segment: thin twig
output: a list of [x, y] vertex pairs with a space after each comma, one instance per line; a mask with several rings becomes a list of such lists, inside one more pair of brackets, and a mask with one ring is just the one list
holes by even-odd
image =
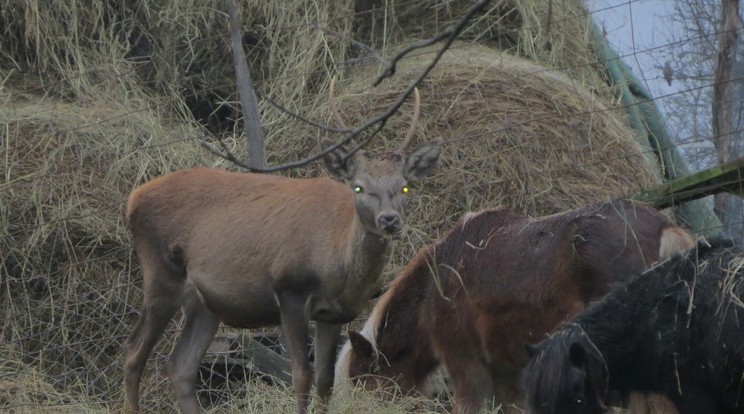
[[431, 38], [418, 42], [412, 44], [397, 53], [390, 62], [390, 66], [377, 78], [373, 85], [377, 86], [385, 79], [395, 74], [397, 62], [409, 53], [415, 50], [429, 46], [442, 40], [447, 39], [445, 51], [460, 33], [464, 30], [465, 26], [469, 21], [473, 15], [482, 10], [491, 0], [481, 0], [472, 6], [456, 25], [450, 27]]
[[354, 45], [368, 52], [372, 58], [373, 58], [377, 61], [383, 66], [387, 68], [391, 68], [391, 63], [386, 60], [373, 48], [363, 43], [356, 40], [345, 34], [329, 29], [325, 27], [321, 27], [316, 23], [312, 23], [313, 27], [318, 30], [321, 30], [327, 33], [344, 40], [348, 41]]
[[419, 84], [435, 67], [443, 55], [450, 47], [459, 34], [464, 30], [465, 26], [472, 16], [484, 8], [491, 0], [481, 0], [470, 8], [463, 18], [455, 25], [434, 37], [435, 41], [429, 41], [422, 47], [423, 42], [416, 43], [395, 56], [391, 62], [393, 68], [393, 72], [386, 76], [381, 76], [375, 84], [376, 86], [382, 79], [392, 76], [396, 62], [411, 51], [434, 43], [439, 40], [446, 39], [444, 44], [426, 68], [406, 88], [396, 101], [388, 107], [386, 111], [371, 119], [360, 126], [352, 129], [348, 135], [338, 142], [329, 146], [317, 153], [299, 160], [271, 167], [260, 168], [251, 167], [240, 161], [224, 146], [224, 154], [210, 144], [203, 141], [202, 146], [214, 154], [234, 163], [239, 166], [254, 172], [268, 173], [302, 166], [319, 159], [352, 141], [367, 129], [375, 126], [369, 137], [347, 153], [347, 157], [351, 155], [370, 142], [376, 134], [384, 127], [388, 120], [401, 106]]
[[227, 0], [228, 24], [231, 40], [236, 79], [243, 117], [244, 128], [246, 133], [249, 153], [249, 163], [256, 168], [265, 168], [266, 162], [264, 136], [262, 129], [261, 122], [256, 95], [247, 65], [242, 43], [242, 37], [240, 31], [240, 22], [235, 0]]
[[264, 95], [263, 98], [273, 105], [273, 106], [295, 118], [296, 118], [305, 123], [315, 127], [319, 129], [331, 132], [340, 133], [348, 133], [352, 131], [351, 129], [347, 128], [337, 128], [333, 127], [313, 121], [304, 117], [280, 104], [272, 98]]

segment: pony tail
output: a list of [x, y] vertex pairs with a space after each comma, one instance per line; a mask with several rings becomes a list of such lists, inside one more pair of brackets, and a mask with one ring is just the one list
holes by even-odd
[[662, 233], [660, 238], [659, 253], [659, 261], [662, 261], [671, 257], [681, 252], [685, 251], [694, 247], [695, 241], [688, 231], [678, 226], [669, 226], [662, 229]]

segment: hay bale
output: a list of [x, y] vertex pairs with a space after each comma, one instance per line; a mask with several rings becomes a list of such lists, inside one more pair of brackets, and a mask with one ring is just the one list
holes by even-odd
[[[580, 0], [496, 0], [491, 2], [485, 11], [474, 17], [459, 39], [488, 46], [539, 62], [548, 67], [559, 69], [586, 86], [598, 90], [606, 90], [607, 79], [603, 72], [595, 67], [597, 59], [591, 46], [590, 35], [591, 15]], [[414, 38], [428, 38], [456, 23], [474, 3], [470, 0], [426, 1], [398, 1], [387, 7], [390, 2], [379, 0], [355, 0], [356, 15], [352, 25], [354, 37], [389, 53], [402, 43]]]
[[[647, 148], [642, 147], [625, 121], [623, 109], [614, 109], [570, 78], [531, 62], [483, 46], [459, 44], [446, 54], [421, 87], [422, 107], [415, 145], [440, 137], [446, 142], [439, 169], [421, 185], [419, 193], [412, 197], [412, 212], [409, 221], [417, 230], [418, 239], [410, 243], [413, 247], [438, 236], [466, 212], [502, 205], [524, 214], [535, 216], [555, 213], [611, 197], [619, 197], [648, 187], [660, 179]], [[356, 125], [382, 111], [397, 98], [398, 94], [431, 58], [431, 51], [404, 62], [395, 78], [374, 89], [368, 86], [376, 73], [351, 71], [346, 79], [338, 85], [337, 102], [348, 125]], [[373, 143], [372, 149], [395, 148], [407, 128], [412, 103], [408, 102]], [[327, 111], [321, 98], [319, 115]], [[411, 258], [409, 250], [402, 256]]]
[[[233, 131], [233, 119], [240, 117], [223, 4], [207, 0], [183, 2], [136, 2], [108, 1], [92, 6], [75, 2], [30, 1], [8, 3], [0, 12], [0, 72], [16, 70], [35, 75], [34, 89], [70, 100], [85, 95], [88, 84], [116, 77], [125, 78], [136, 77], [148, 91], [162, 97], [160, 104], [203, 121], [213, 133], [228, 134]], [[398, 46], [414, 39], [428, 38], [456, 22], [472, 4], [471, 0], [430, 1], [426, 0], [400, 1], [358, 0], [352, 2], [291, 0], [278, 3], [262, 0], [238, 1], [243, 27], [244, 48], [259, 95], [268, 95], [293, 107], [306, 107], [326, 82], [328, 69], [366, 53], [342, 38], [316, 29], [317, 24], [374, 46], [385, 56], [392, 56]], [[475, 18], [462, 35], [464, 39], [502, 49], [564, 71], [583, 84], [602, 93], [611, 94], [602, 70], [595, 67], [596, 58], [589, 42], [589, 17], [580, 0], [500, 0], [492, 2], [488, 10]], [[266, 140], [282, 139], [277, 130], [290, 118], [261, 100], [260, 109], [270, 134]]]
[[171, 122], [171, 115], [136, 87], [136, 79], [89, 87], [87, 97], [72, 102], [4, 89], [0, 94], [0, 121], [4, 132], [0, 138], [3, 153], [0, 164], [4, 179], [0, 184], [0, 312], [0, 355], [20, 361], [14, 368], [23, 367], [38, 374], [31, 376], [19, 371], [16, 377], [41, 379], [45, 385], [78, 400], [108, 401], [120, 392], [121, 376], [120, 350], [141, 301], [141, 278], [133, 261], [128, 232], [122, 220], [123, 203], [134, 185], [166, 172], [183, 167], [215, 162], [199, 148], [200, 127], [193, 122]]
[[[193, 165], [228, 166], [200, 151], [197, 140], [204, 132], [193, 119], [177, 118], [135, 82], [119, 80], [108, 84], [86, 86], [84, 99], [68, 102], [51, 97], [3, 93], [6, 156], [0, 161], [7, 178], [0, 193], [0, 216], [4, 233], [0, 241], [3, 303], [0, 316], [4, 320], [3, 339], [26, 365], [42, 374], [51, 387], [95, 401], [105, 401], [121, 394], [120, 346], [131, 326], [141, 299], [141, 279], [129, 245], [129, 235], [120, 216], [122, 205], [132, 187], [156, 175]], [[658, 180], [621, 116], [571, 79], [522, 59], [476, 45], [457, 44], [421, 87], [422, 113], [414, 146], [437, 137], [446, 142], [441, 165], [412, 198], [411, 238], [400, 246], [389, 276], [395, 273], [414, 251], [440, 235], [465, 212], [502, 204], [526, 214], [539, 215], [554, 213], [608, 197], [632, 193]], [[429, 51], [402, 62], [398, 76], [371, 90], [372, 70], [349, 70], [337, 93], [340, 108], [349, 125], [358, 124], [383, 110], [431, 57]], [[283, 126], [282, 137], [269, 142], [270, 159], [278, 162], [309, 153], [319, 133], [296, 121]], [[144, 381], [146, 403], [165, 409], [173, 403], [162, 375], [164, 350], [172, 344], [170, 335], [157, 351], [150, 378]], [[397, 147], [410, 119], [410, 101], [373, 143], [372, 151]], [[319, 93], [301, 113], [330, 122], [325, 93]], [[290, 174], [306, 176], [321, 174], [318, 163]], [[238, 149], [242, 142], [233, 139], [232, 145]]]

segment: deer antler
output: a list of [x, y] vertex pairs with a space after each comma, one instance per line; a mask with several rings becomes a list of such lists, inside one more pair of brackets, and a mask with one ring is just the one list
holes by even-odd
[[415, 134], [415, 128], [418, 121], [419, 116], [420, 112], [420, 97], [419, 93], [418, 88], [414, 88], [414, 98], [415, 102], [414, 111], [410, 125], [404, 140], [399, 150], [401, 153], [405, 151], [410, 144], [412, 139]]
[[338, 127], [344, 129], [348, 129], [345, 124], [338, 110], [335, 99], [334, 94], [335, 78], [332, 78], [329, 89], [329, 106], [333, 116], [335, 118]]

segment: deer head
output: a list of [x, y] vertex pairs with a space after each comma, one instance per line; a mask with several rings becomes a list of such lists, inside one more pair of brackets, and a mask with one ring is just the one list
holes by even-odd
[[[407, 207], [407, 198], [411, 192], [409, 182], [420, 179], [427, 175], [435, 165], [441, 153], [441, 142], [425, 145], [408, 155], [405, 152], [413, 137], [420, 110], [420, 97], [417, 88], [415, 94], [415, 106], [411, 124], [401, 146], [396, 150], [377, 157], [373, 157], [361, 150], [349, 154], [342, 148], [338, 148], [328, 153], [324, 159], [327, 170], [335, 177], [351, 186], [358, 215], [367, 230], [380, 235], [401, 238], [405, 233], [405, 211]], [[333, 115], [340, 128], [347, 129], [337, 109], [334, 96], [334, 80], [329, 89], [329, 105]], [[325, 138], [321, 144], [325, 150], [335, 143]]]

